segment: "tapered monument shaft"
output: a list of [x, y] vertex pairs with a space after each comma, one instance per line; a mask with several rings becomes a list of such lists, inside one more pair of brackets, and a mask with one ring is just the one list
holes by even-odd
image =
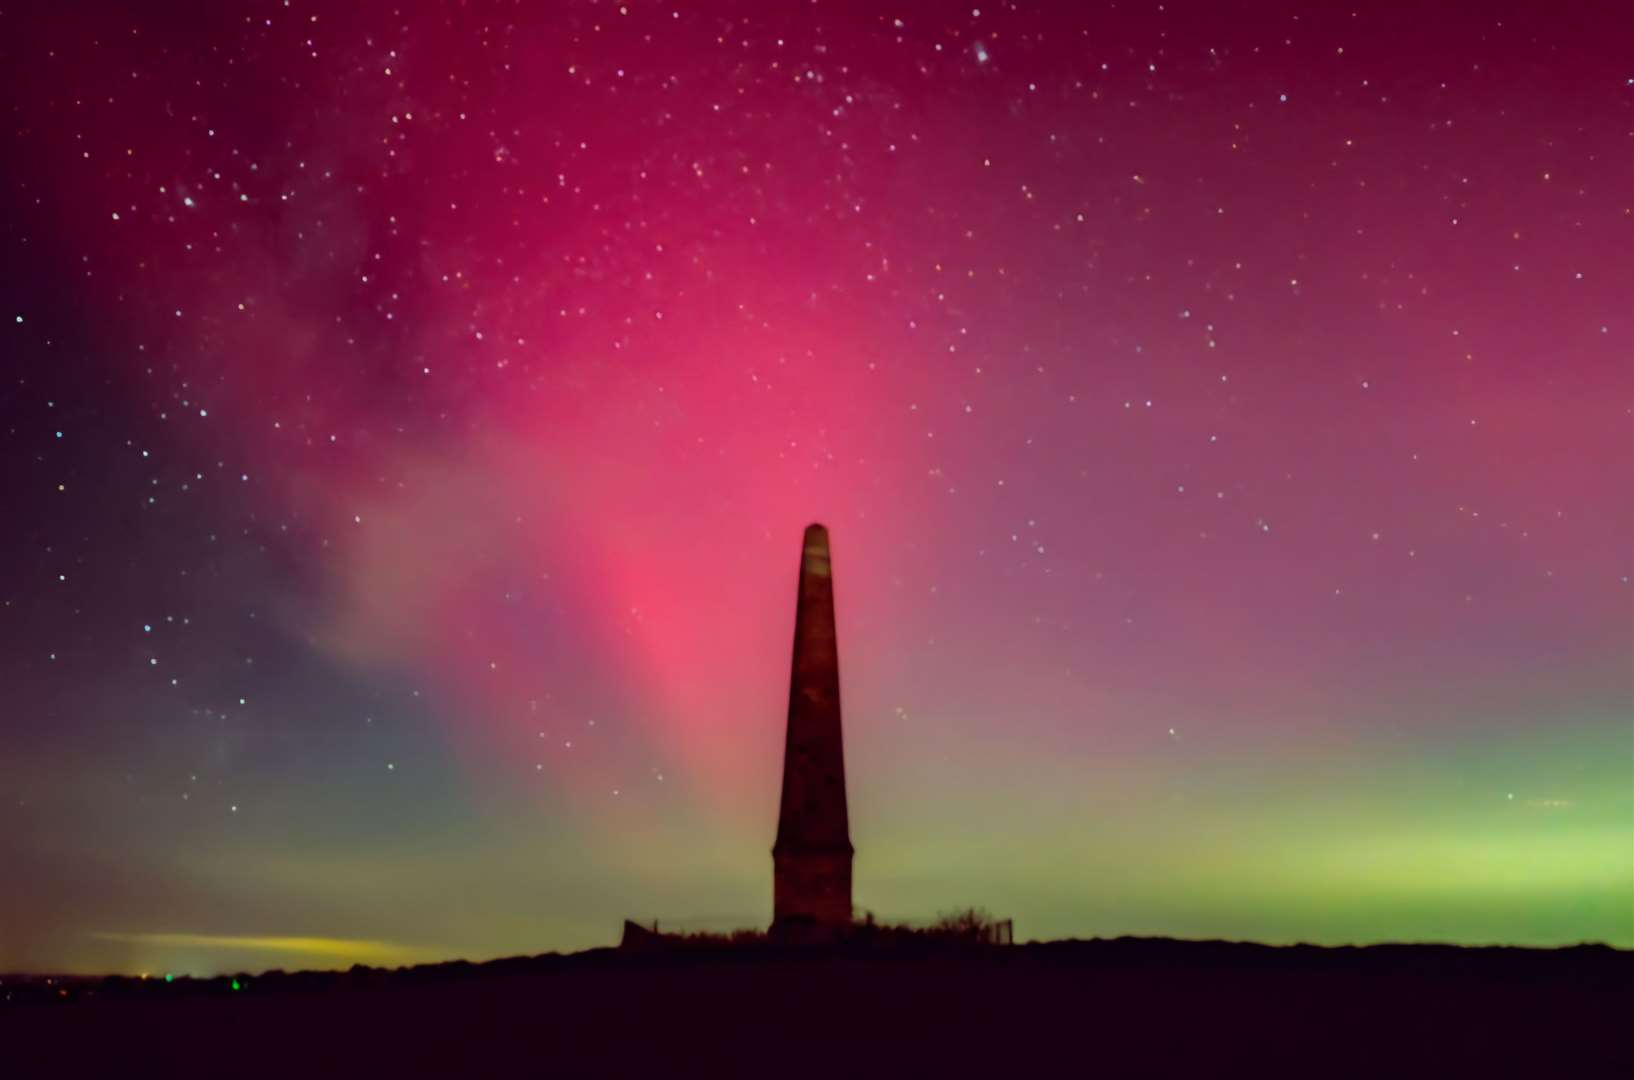
[[805, 530], [800, 572], [779, 824], [774, 849], [774, 925], [791, 921], [843, 926], [851, 922], [851, 870], [854, 851], [849, 836], [841, 727], [841, 714], [831, 568], [827, 529], [815, 523]]

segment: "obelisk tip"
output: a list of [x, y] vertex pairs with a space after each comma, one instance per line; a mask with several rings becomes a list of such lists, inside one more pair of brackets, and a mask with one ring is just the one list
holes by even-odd
[[811, 523], [804, 531], [803, 544], [802, 571], [827, 577], [829, 570], [829, 537], [826, 527], [819, 523]]

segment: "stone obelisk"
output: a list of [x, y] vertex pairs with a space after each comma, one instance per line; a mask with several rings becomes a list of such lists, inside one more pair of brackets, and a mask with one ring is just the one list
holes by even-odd
[[802, 927], [835, 928], [850, 925], [853, 848], [849, 836], [841, 727], [841, 713], [828, 530], [818, 523], [805, 529], [800, 571], [779, 823], [774, 849], [774, 930], [794, 931]]

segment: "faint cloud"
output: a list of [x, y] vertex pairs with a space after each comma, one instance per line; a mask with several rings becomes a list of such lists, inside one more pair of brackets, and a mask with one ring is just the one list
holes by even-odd
[[90, 936], [98, 940], [124, 943], [156, 948], [270, 952], [314, 957], [380, 966], [404, 964], [423, 958], [427, 949], [385, 941], [323, 937], [214, 935], [176, 932], [141, 933], [137, 932], [93, 932]]
[[1566, 809], [1573, 805], [1572, 800], [1557, 798], [1534, 798], [1527, 801], [1527, 805], [1535, 808], [1551, 810]]

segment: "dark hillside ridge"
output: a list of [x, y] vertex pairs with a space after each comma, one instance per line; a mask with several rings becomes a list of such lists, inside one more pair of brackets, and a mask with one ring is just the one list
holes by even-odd
[[737, 945], [680, 943], [675, 948], [633, 953], [612, 948], [502, 958], [480, 962], [457, 960], [392, 969], [355, 965], [346, 971], [241, 972], [205, 978], [175, 977], [0, 975], [0, 1004], [60, 1004], [97, 998], [162, 1000], [210, 994], [379, 989], [509, 976], [597, 971], [675, 970], [852, 963], [1017, 968], [1165, 970], [1172, 969], [1248, 972], [1317, 972], [1364, 975], [1454, 976], [1503, 981], [1560, 980], [1634, 993], [1634, 952], [1596, 943], [1554, 948], [1395, 943], [1362, 946], [1272, 945], [1238, 941], [1121, 937], [1034, 942], [1006, 947], [934, 940], [895, 942], [882, 946], [856, 942], [822, 946], [784, 946], [771, 941]]
[[1121, 938], [1001, 947], [918, 942], [886, 948], [750, 945], [629, 953], [611, 949], [410, 968], [259, 974], [206, 980], [5, 980], [12, 1002], [0, 1008], [0, 1059], [8, 1075], [320, 1076], [754, 1076], [758, 1077], [987, 1076], [1619, 1076], [1634, 1071], [1634, 1042], [1626, 1034], [1634, 988], [1634, 953], [1593, 945], [1554, 950], [1403, 945], [1337, 948]]

